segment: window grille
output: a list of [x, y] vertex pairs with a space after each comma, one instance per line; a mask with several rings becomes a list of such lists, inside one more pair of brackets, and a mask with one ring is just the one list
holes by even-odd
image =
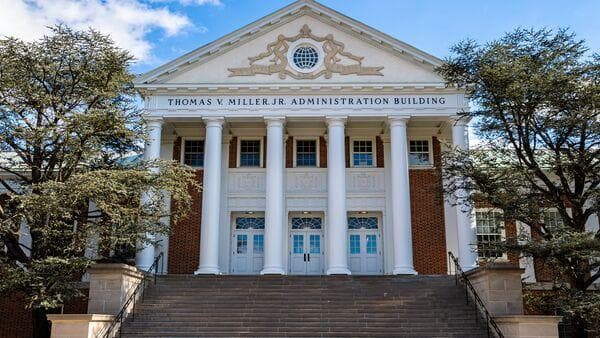
[[317, 155], [316, 140], [296, 140], [296, 166], [301, 167], [317, 167]]
[[353, 142], [353, 165], [356, 167], [369, 167], [373, 166], [373, 148], [372, 141], [368, 140], [357, 140]]
[[477, 244], [478, 256], [481, 258], [499, 258], [503, 256], [503, 252], [495, 247], [495, 244], [502, 241], [503, 215], [500, 211], [477, 211], [476, 214], [477, 240]]
[[240, 140], [240, 167], [260, 167], [261, 163], [261, 144], [260, 140]]
[[430, 157], [429, 141], [425, 140], [411, 140], [409, 143], [409, 159], [410, 165], [417, 166], [422, 166], [431, 164]]
[[202, 167], [204, 163], [204, 147], [205, 143], [204, 140], [186, 140], [184, 146], [184, 164], [194, 167]]
[[299, 46], [294, 52], [293, 57], [293, 61], [296, 66], [300, 69], [305, 70], [309, 70], [314, 68], [317, 64], [319, 59], [319, 55], [316, 49], [310, 46]]

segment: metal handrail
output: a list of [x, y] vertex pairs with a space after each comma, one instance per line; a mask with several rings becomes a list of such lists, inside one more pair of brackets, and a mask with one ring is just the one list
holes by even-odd
[[[476, 319], [478, 319], [480, 312], [486, 321], [487, 337], [491, 338], [493, 333], [498, 338], [505, 338], [494, 319], [492, 318], [478, 294], [463, 270], [462, 269], [457, 258], [450, 252], [448, 252], [449, 259], [453, 263], [454, 267], [455, 282], [458, 286], [459, 277], [458, 279], [459, 274], [465, 285], [465, 289], [466, 303], [469, 304], [469, 297], [472, 296], [478, 312]], [[450, 265], [451, 273], [452, 271], [452, 265]]]
[[156, 284], [159, 265], [159, 260], [161, 263], [161, 275], [163, 272], [163, 253], [161, 252], [154, 260], [153, 264], [150, 267], [144, 274], [141, 282], [136, 287], [133, 292], [126, 301], [119, 312], [104, 333], [100, 333], [95, 337], [109, 338], [113, 337], [113, 332], [117, 327], [117, 323], [119, 323], [118, 327], [119, 337], [121, 337], [121, 328], [125, 317], [129, 314], [127, 310], [130, 304], [133, 303], [133, 306], [131, 310], [131, 317], [132, 321], [135, 320], [135, 311], [136, 301], [140, 292], [141, 294], [142, 302], [144, 298], [144, 293], [147, 285], [146, 282], [149, 274], [153, 274], [153, 282], [155, 286]]

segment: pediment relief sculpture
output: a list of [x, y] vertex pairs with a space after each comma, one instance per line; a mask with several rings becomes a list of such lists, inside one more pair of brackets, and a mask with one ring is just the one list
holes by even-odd
[[315, 79], [323, 76], [327, 79], [331, 78], [334, 73], [342, 75], [377, 76], [383, 76], [381, 70], [385, 67], [367, 67], [362, 65], [363, 58], [346, 51], [343, 43], [335, 40], [332, 34], [321, 37], [314, 35], [308, 26], [304, 25], [298, 35], [291, 37], [279, 35], [276, 41], [268, 45], [266, 51], [254, 57], [249, 57], [249, 66], [241, 68], [229, 68], [229, 77], [242, 76], [269, 75], [278, 74], [279, 78], [284, 79], [289, 76], [295, 79]]

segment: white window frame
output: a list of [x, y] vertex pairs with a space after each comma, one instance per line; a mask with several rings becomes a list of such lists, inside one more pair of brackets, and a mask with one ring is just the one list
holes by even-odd
[[[204, 141], [204, 155], [203, 164], [206, 157], [206, 141], [204, 137], [182, 137], [181, 144], [180, 164], [185, 164], [184, 160], [185, 158], [185, 145], [186, 141]], [[202, 166], [190, 166], [193, 168], [201, 169], [204, 167]]]
[[[477, 221], [476, 212], [482, 212], [486, 213], [491, 212], [496, 212], [501, 214], [502, 218], [502, 227], [500, 233], [500, 240], [502, 241], [506, 239], [506, 221], [504, 218], [504, 211], [500, 209], [496, 208], [477, 208], [473, 210], [472, 218], [472, 222], [474, 223], [476, 233], [476, 237], [479, 235], [477, 225]], [[494, 258], [482, 257], [477, 252], [478, 260], [483, 260], [494, 259], [501, 262], [504, 261], [508, 261], [507, 252], [503, 252], [501, 257]], [[475, 243], [478, 247], [479, 242]], [[487, 233], [490, 234], [492, 233]]]
[[[296, 168], [320, 168], [320, 137], [293, 137], [293, 167]], [[311, 141], [315, 141], [316, 147], [316, 166], [314, 167], [301, 166], [297, 166], [297, 141], [304, 141], [306, 140]]]
[[[410, 137], [408, 138], [407, 147], [408, 159], [409, 163], [409, 167], [415, 169], [424, 168], [428, 169], [434, 166], [433, 151], [433, 139], [430, 135], [429, 137]], [[429, 162], [430, 163], [421, 165], [415, 164], [410, 163], [410, 142], [413, 141], [427, 141], [428, 143], [429, 157]]]
[[[349, 147], [350, 167], [353, 168], [376, 168], [377, 166], [377, 152], [376, 137], [350, 137], [349, 143]], [[372, 143], [372, 150], [373, 162], [371, 166], [355, 166], [354, 161], [354, 145], [353, 147], [354, 141], [371, 141]]]
[[[259, 136], [255, 136], [253, 137], [238, 137], [236, 142], [237, 152], [236, 167], [239, 168], [264, 168], [264, 138]], [[249, 141], [259, 141], [260, 143], [260, 163], [259, 167], [242, 167], [241, 164], [241, 144], [242, 140]]]

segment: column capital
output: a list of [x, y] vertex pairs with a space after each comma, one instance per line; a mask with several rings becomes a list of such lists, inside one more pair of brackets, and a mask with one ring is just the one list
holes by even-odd
[[150, 116], [152, 117], [146, 117], [145, 119], [148, 126], [153, 127], [160, 127], [163, 125], [164, 121], [163, 117], [158, 116], [160, 117]]
[[398, 126], [405, 127], [406, 127], [409, 120], [410, 120], [410, 116], [408, 115], [391, 115], [393, 116], [388, 116], [388, 122], [391, 128], [392, 127]]
[[280, 116], [272, 117], [264, 117], [265, 125], [266, 123], [267, 127], [274, 126], [282, 126], [284, 125], [286, 120], [285, 117], [281, 116]]
[[225, 121], [226, 120], [222, 117], [203, 117], [202, 119], [204, 122], [206, 127], [217, 127], [222, 128]]
[[227, 134], [223, 135], [222, 136], [222, 144], [229, 144], [231, 140], [233, 137], [233, 135]]
[[468, 124], [471, 120], [471, 117], [463, 115], [453, 115], [455, 116], [451, 116], [450, 119], [452, 126], [464, 127], [468, 125]]
[[326, 124], [329, 126], [345, 126], [346, 120], [347, 122], [347, 117], [345, 116], [327, 116], [326, 119]]

